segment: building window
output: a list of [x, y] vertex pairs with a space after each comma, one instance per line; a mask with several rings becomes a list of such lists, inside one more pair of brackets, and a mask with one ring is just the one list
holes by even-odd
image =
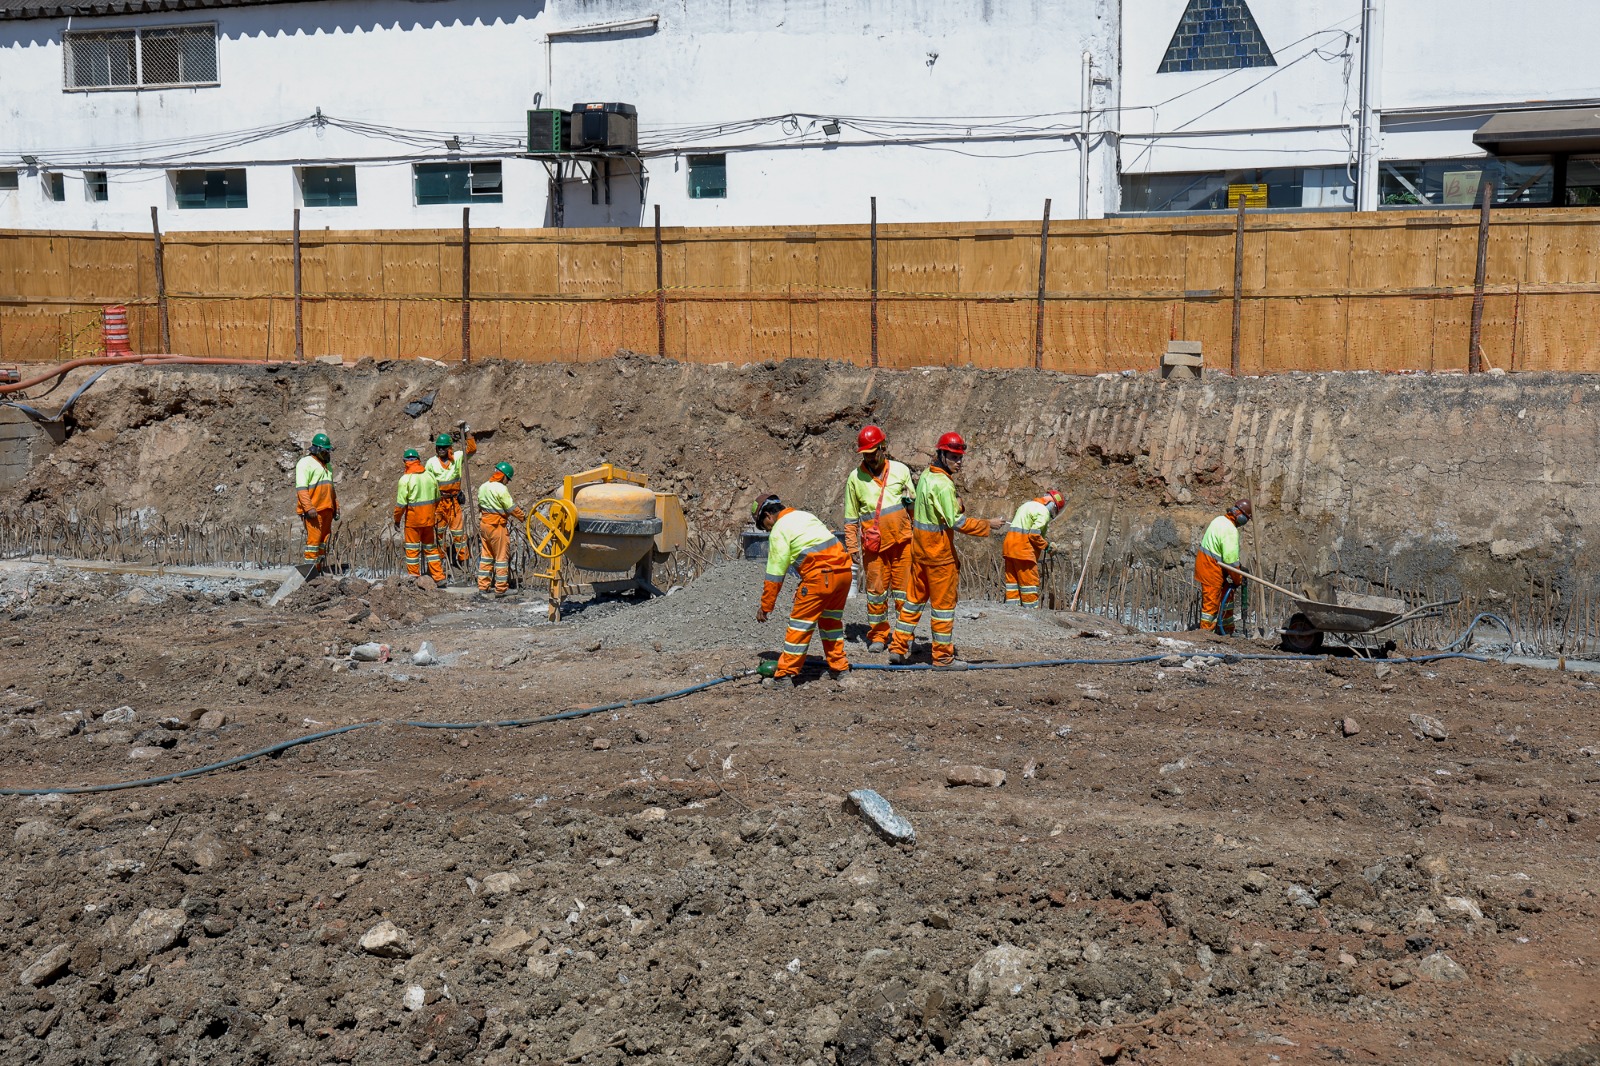
[[1570, 206], [1600, 206], [1600, 157], [1586, 156], [1573, 156], [1568, 159], [1565, 203]]
[[87, 200], [94, 202], [106, 202], [109, 198], [109, 188], [108, 175], [106, 171], [84, 171], [84, 178]]
[[55, 202], [65, 202], [65, 191], [64, 174], [59, 172], [46, 172], [42, 175], [45, 194], [48, 199]]
[[1245, 0], [1190, 0], [1157, 71], [1161, 73], [1276, 66], [1276, 62]]
[[1242, 199], [1247, 207], [1286, 209], [1323, 208], [1350, 209], [1353, 204], [1353, 187], [1344, 167], [1325, 168], [1281, 168], [1194, 173], [1125, 175], [1121, 180], [1122, 210], [1128, 213], [1180, 213], [1230, 210]]
[[0, 170], [0, 191], [13, 191], [19, 189], [19, 183], [18, 172], [12, 168], [7, 170]]
[[328, 167], [305, 167], [300, 172], [303, 205], [307, 207], [341, 207], [357, 205], [356, 171], [354, 166], [332, 166]]
[[727, 197], [726, 157], [722, 154], [714, 155], [688, 155], [688, 171], [689, 197], [695, 199], [721, 199]]
[[415, 201], [419, 205], [492, 203], [502, 203], [502, 178], [500, 162], [463, 162], [414, 164]]
[[[1393, 161], [1383, 161], [1380, 165], [1379, 202], [1382, 207], [1396, 208], [1419, 207], [1469, 207], [1479, 203], [1482, 184], [1486, 174], [1495, 181], [1494, 204], [1499, 205], [1551, 205], [1555, 192], [1555, 166], [1551, 157], [1520, 157]], [[1569, 162], [1569, 187], [1571, 183], [1572, 166]]]
[[65, 33], [66, 89], [71, 90], [150, 88], [211, 85], [219, 83], [215, 25], [207, 24], [122, 31], [72, 32]]
[[248, 207], [246, 173], [245, 169], [227, 169], [223, 170], [196, 170], [171, 172], [177, 209], [206, 209], [243, 208]]

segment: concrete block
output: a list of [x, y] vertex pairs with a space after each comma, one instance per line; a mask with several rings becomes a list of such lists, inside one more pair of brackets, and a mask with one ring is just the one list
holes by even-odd
[[1197, 366], [1177, 365], [1163, 365], [1161, 369], [1162, 380], [1188, 381], [1201, 379], [1201, 368]]
[[1162, 365], [1169, 366], [1201, 367], [1203, 363], [1203, 357], [1199, 355], [1173, 352], [1166, 352], [1162, 358]]
[[1198, 356], [1202, 354], [1202, 342], [1185, 340], [1169, 340], [1166, 350], [1169, 353], [1178, 353]]

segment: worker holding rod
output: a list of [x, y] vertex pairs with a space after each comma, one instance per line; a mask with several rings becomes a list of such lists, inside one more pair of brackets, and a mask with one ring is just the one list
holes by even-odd
[[1254, 510], [1249, 500], [1239, 500], [1224, 514], [1216, 517], [1207, 528], [1196, 556], [1194, 574], [1202, 595], [1199, 629], [1230, 634], [1233, 629], [1234, 592], [1243, 586], [1243, 573], [1238, 569], [1240, 561], [1240, 528], [1250, 521]]

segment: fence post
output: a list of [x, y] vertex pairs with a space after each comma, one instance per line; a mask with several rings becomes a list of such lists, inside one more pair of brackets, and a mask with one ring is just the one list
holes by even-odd
[[158, 319], [161, 350], [163, 354], [171, 354], [170, 332], [166, 288], [164, 274], [164, 251], [158, 217], [158, 208], [152, 204], [151, 211], [152, 226], [154, 238], [154, 267], [157, 296]]
[[870, 329], [870, 366], [875, 368], [879, 365], [878, 342], [879, 329], [878, 308], [878, 249], [876, 196], [870, 199], [871, 206], [870, 239], [870, 312], [871, 316]]
[[1051, 198], [1045, 198], [1040, 235], [1040, 247], [1035, 332], [1035, 369], [1042, 369], [1043, 343], [1046, 283], [1048, 259], [1048, 241], [1051, 204]]
[[294, 359], [298, 362], [304, 361], [303, 320], [302, 256], [301, 251], [301, 210], [297, 207], [293, 212], [293, 281], [294, 303]]
[[654, 239], [656, 282], [656, 311], [658, 342], [658, 357], [665, 359], [666, 353], [666, 325], [662, 237], [661, 230], [661, 207], [658, 203], [654, 207]]
[[1467, 371], [1472, 374], [1482, 371], [1481, 354], [1481, 334], [1486, 278], [1490, 215], [1495, 189], [1493, 177], [1487, 177], [1481, 186], [1482, 202], [1479, 222], [1476, 267], [1471, 317]]
[[1232, 308], [1231, 373], [1237, 377], [1241, 372], [1243, 272], [1244, 234], [1246, 205], [1244, 197], [1241, 193], [1238, 202], [1235, 227], [1235, 251], [1233, 301]]
[[462, 363], [471, 363], [471, 322], [470, 311], [471, 289], [471, 250], [470, 207], [463, 207], [461, 243], [462, 304], [461, 309], [462, 349]]

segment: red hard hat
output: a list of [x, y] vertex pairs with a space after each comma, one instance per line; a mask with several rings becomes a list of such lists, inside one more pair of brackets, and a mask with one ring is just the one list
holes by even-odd
[[952, 431], [944, 434], [938, 439], [937, 450], [963, 456], [967, 448], [964, 439], [957, 433]]
[[1058, 511], [1064, 507], [1065, 502], [1063, 494], [1059, 490], [1053, 489], [1048, 489], [1045, 494], [1049, 501], [1053, 503]]
[[867, 425], [859, 432], [857, 440], [858, 452], [866, 452], [871, 451], [886, 440], [884, 432], [877, 425]]

